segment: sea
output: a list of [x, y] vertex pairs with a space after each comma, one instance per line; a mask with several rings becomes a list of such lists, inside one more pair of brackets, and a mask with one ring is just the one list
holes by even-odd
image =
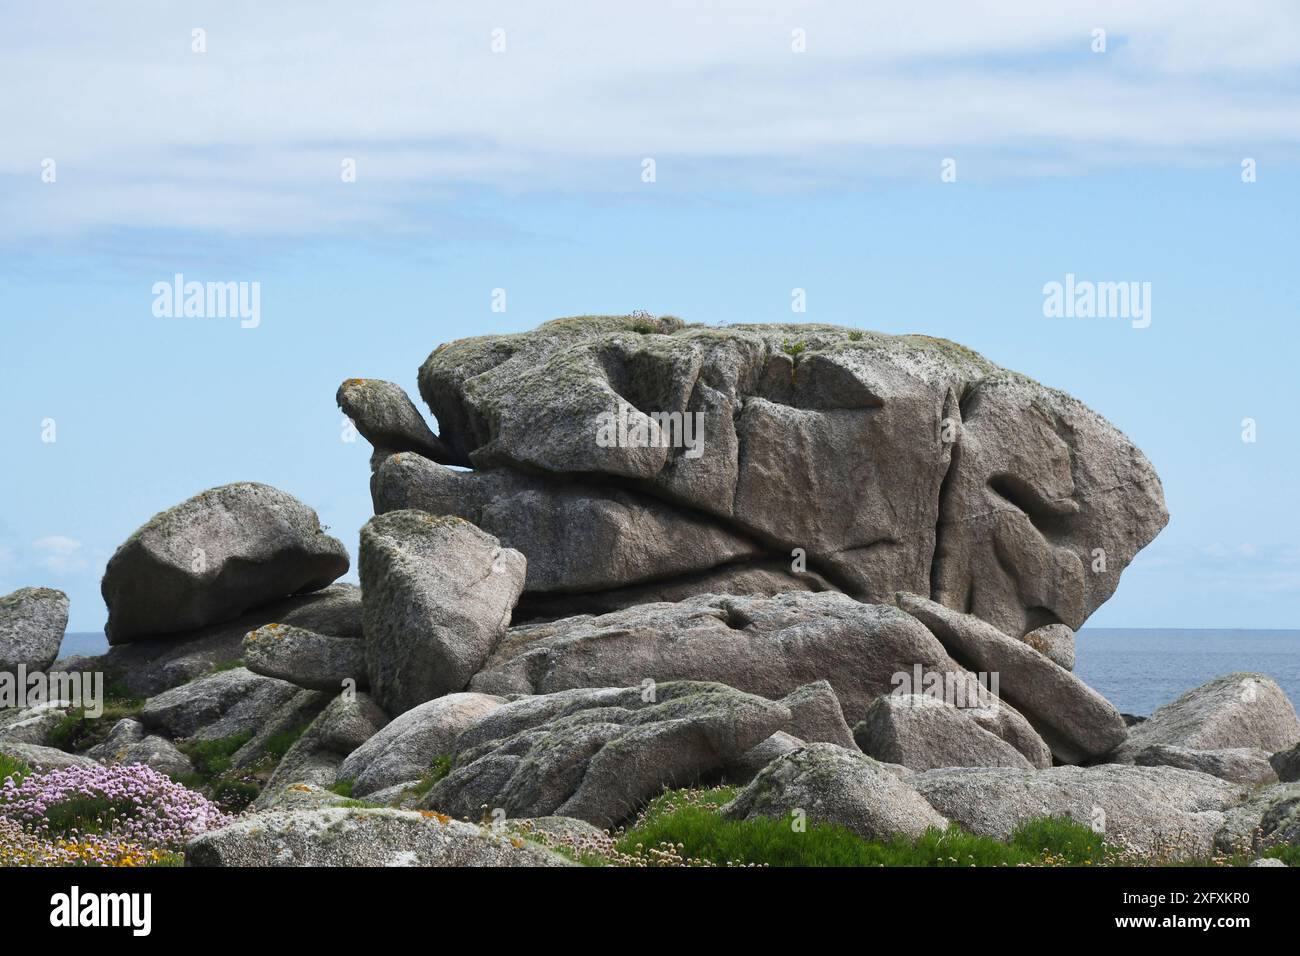
[[[1144, 629], [1084, 627], [1076, 637], [1076, 674], [1124, 713], [1146, 716], [1183, 693], [1220, 676], [1239, 671], [1259, 672], [1273, 678], [1300, 707], [1300, 630]], [[103, 632], [67, 633], [61, 652], [61, 656], [101, 654], [108, 646]]]

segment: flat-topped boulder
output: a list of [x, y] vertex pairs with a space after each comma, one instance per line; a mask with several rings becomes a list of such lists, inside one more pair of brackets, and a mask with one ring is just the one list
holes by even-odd
[[[919, 593], [982, 618], [1015, 638], [1054, 622], [1076, 629], [1115, 590], [1121, 571], [1167, 522], [1160, 483], [1146, 458], [1113, 426], [1072, 398], [1010, 372], [951, 342], [917, 335], [894, 336], [814, 324], [705, 327], [631, 316], [564, 318], [525, 333], [464, 339], [438, 347], [420, 369], [420, 392], [437, 417], [451, 460], [488, 473], [505, 472], [558, 488], [596, 485], [656, 499], [687, 527], [705, 520], [721, 532], [742, 536], [788, 564], [797, 548], [806, 567], [858, 599], [892, 604], [896, 591]], [[401, 484], [421, 484], [429, 507], [456, 514], [482, 508], [479, 479], [438, 478], [430, 496], [426, 468], [421, 476], [390, 474], [385, 499], [402, 500]], [[548, 561], [543, 549], [580, 554], [591, 525], [580, 521], [535, 540], [512, 539], [531, 561]], [[616, 565], [617, 553], [587, 555], [608, 588], [643, 583], [649, 565]], [[683, 548], [674, 567], [654, 566], [661, 582], [699, 575], [699, 554]], [[710, 558], [723, 568], [735, 558], [721, 551]]]
[[235, 619], [251, 609], [294, 594], [322, 589], [349, 570], [349, 558], [343, 544], [323, 531], [315, 511], [284, 491], [258, 483], [237, 483], [210, 489], [153, 517], [127, 539], [109, 561], [100, 587], [109, 613], [105, 630], [110, 644], [121, 644], [143, 638], [189, 631]]

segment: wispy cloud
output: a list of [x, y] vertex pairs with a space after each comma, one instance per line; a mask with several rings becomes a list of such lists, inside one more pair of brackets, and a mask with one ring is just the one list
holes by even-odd
[[55, 535], [38, 539], [32, 543], [35, 562], [40, 567], [59, 573], [66, 573], [85, 569], [90, 566], [82, 542], [65, 536]]
[[[757, 185], [934, 172], [941, 156], [971, 157], [967, 175], [1005, 176], [1120, 163], [1232, 163], [1244, 153], [1291, 158], [1300, 153], [1300, 10], [1289, 0], [1044, 3], [1034, 0], [952, 0], [910, 6], [837, 2], [793, 6], [773, 0], [662, 1], [653, 5], [381, 2], [362, 5], [327, 0], [304, 8], [250, 2], [108, 5], [48, 2], [9, 12], [0, 45], [0, 115], [7, 141], [0, 155], [0, 204], [12, 236], [82, 233], [116, 227], [280, 234], [410, 227], [420, 206], [483, 184], [506, 191], [636, 188], [642, 157], [656, 157], [666, 189], [722, 179]], [[342, 159], [357, 159], [357, 183], [341, 184]], [[57, 161], [57, 184], [40, 182], [41, 161]], [[1107, 30], [1107, 52], [1091, 52], [1092, 30]], [[206, 53], [191, 51], [194, 28], [206, 30]], [[805, 30], [807, 52], [791, 51], [795, 29]], [[505, 51], [491, 51], [496, 29]]]

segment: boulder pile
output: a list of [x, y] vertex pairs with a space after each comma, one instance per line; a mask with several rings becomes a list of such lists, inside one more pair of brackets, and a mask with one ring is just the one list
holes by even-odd
[[336, 582], [351, 566], [344, 544], [324, 532], [314, 511], [284, 491], [248, 482], [208, 490], [150, 519], [116, 551], [102, 580], [111, 649], [102, 658], [55, 660], [67, 618], [67, 597], [37, 588], [0, 598], [0, 667], [101, 673], [136, 704], [106, 727], [66, 739], [67, 706], [0, 711], [0, 750], [44, 766], [66, 761], [141, 762], [208, 790], [244, 815], [191, 843], [188, 862], [200, 865], [567, 865], [570, 860], [538, 844], [471, 824], [527, 821], [527, 829], [596, 832], [624, 825], [663, 789], [725, 782], [740, 788], [720, 814], [734, 820], [795, 815], [840, 825], [867, 839], [915, 838], [951, 824], [1001, 840], [1032, 818], [1065, 814], [1140, 852], [1189, 857], [1300, 840], [1300, 802], [1294, 794], [1300, 722], [1282, 690], [1264, 675], [1232, 674], [1186, 694], [1135, 726], [1074, 674], [1076, 631], [1117, 588], [1122, 571], [1168, 521], [1159, 480], [1146, 458], [1115, 427], [1077, 401], [944, 340], [811, 325], [687, 326], [676, 320], [638, 316], [561, 319], [527, 333], [460, 340], [437, 348], [419, 369], [419, 393], [438, 419], [437, 435], [401, 387], [374, 379], [348, 379], [336, 400], [373, 447], [370, 486], [375, 515], [359, 532], [359, 587]]

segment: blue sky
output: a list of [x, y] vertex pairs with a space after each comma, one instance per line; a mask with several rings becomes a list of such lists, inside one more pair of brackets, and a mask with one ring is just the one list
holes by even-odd
[[[333, 392], [346, 376], [387, 377], [415, 393], [415, 369], [440, 341], [529, 327], [559, 315], [643, 309], [710, 323], [802, 320], [945, 336], [1082, 399], [1130, 435], [1162, 474], [1172, 521], [1091, 622], [1107, 626], [1300, 627], [1300, 547], [1291, 499], [1300, 462], [1295, 426], [1298, 277], [1293, 259], [1300, 198], [1300, 16], [1285, 4], [1021, 4], [937, 3], [887, 15], [850, 4], [719, 3], [708, 18], [677, 2], [615, 10], [575, 2], [545, 16], [523, 4], [321, 4], [263, 12], [252, 4], [0, 5], [0, 124], [13, 134], [0, 144], [0, 448], [0, 594], [29, 583], [60, 587], [72, 595], [72, 630], [98, 630], [105, 616], [97, 581], [112, 550], [151, 514], [208, 487], [235, 480], [268, 481], [308, 501], [355, 555], [357, 530], [369, 515], [367, 444], [344, 442]], [[202, 281], [259, 281], [261, 326], [242, 330], [235, 319], [155, 318], [151, 287], [179, 272]], [[1042, 286], [1065, 278], [1152, 283], [1152, 322], [1044, 318]], [[806, 289], [808, 312], [791, 315], [791, 289]], [[957, 182], [940, 182], [943, 159], [957, 160]], [[357, 182], [340, 181], [345, 158], [357, 159]], [[1093, 29], [1107, 29], [1107, 52], [1093, 53]], [[1245, 157], [1257, 161], [1257, 182], [1241, 182]], [[507, 290], [507, 312], [490, 310], [495, 288]], [[1256, 420], [1257, 441], [1242, 442], [1242, 419]], [[645, 157], [656, 160], [656, 182], [641, 181]], [[56, 182], [41, 182], [42, 160], [53, 158]], [[205, 29], [206, 53], [193, 52], [194, 28]], [[806, 53], [791, 50], [794, 29], [805, 30]], [[504, 30], [505, 52], [492, 53], [493, 30]], [[45, 420], [54, 419], [57, 441], [41, 441]]]

